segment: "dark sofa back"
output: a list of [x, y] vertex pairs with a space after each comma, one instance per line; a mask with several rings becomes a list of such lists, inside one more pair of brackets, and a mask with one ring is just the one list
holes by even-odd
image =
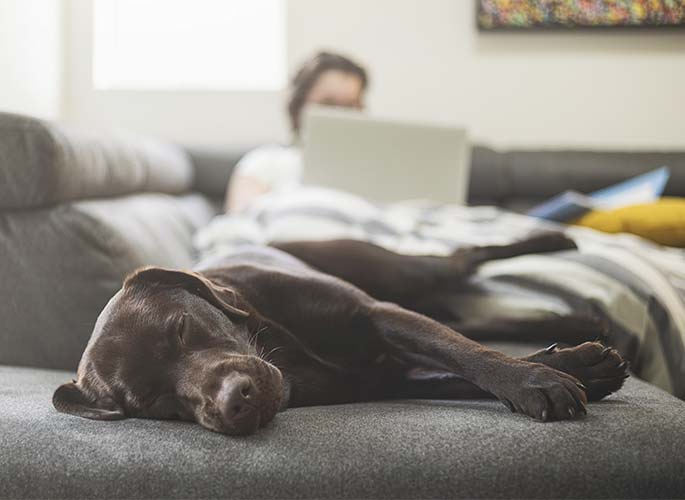
[[193, 190], [205, 194], [213, 199], [223, 201], [227, 185], [234, 168], [242, 156], [252, 149], [252, 147], [195, 147], [189, 146], [185, 149], [194, 167], [195, 174], [193, 185]]
[[[609, 186], [613, 184], [664, 165], [671, 167], [671, 177], [664, 194], [671, 196], [685, 196], [685, 151], [661, 152], [633, 152], [566, 150], [521, 150], [499, 151], [483, 146], [475, 145], [471, 153], [472, 170], [467, 201], [472, 205], [493, 205], [517, 211], [523, 211], [567, 189], [572, 189], [586, 193]], [[194, 189], [218, 200], [225, 196], [225, 189], [236, 163], [251, 148], [245, 147], [223, 148], [199, 148], [188, 147], [187, 151], [195, 167], [196, 172]]]
[[524, 210], [561, 192], [571, 189], [586, 193], [605, 187], [664, 165], [671, 168], [671, 177], [666, 187], [665, 196], [685, 196], [685, 152], [638, 152], [551, 150], [516, 150], [499, 152], [482, 146], [475, 146], [472, 151], [472, 174], [469, 191], [469, 203], [473, 205], [495, 205], [519, 211]]

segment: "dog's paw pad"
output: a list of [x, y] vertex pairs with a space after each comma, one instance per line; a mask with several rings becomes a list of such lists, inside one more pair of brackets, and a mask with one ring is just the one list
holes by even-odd
[[560, 348], [554, 345], [547, 349], [540, 352], [537, 361], [569, 374], [580, 380], [585, 387], [588, 400], [596, 401], [620, 389], [628, 375], [629, 365], [614, 348], [606, 347], [598, 342], [586, 342], [576, 347]]

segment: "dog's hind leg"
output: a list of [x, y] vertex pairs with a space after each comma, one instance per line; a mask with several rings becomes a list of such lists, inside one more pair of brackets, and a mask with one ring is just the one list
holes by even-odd
[[444, 289], [454, 289], [474, 272], [480, 264], [490, 260], [508, 258], [527, 254], [565, 250], [575, 248], [575, 244], [561, 233], [551, 233], [538, 234], [512, 244], [462, 248], [447, 256], [415, 255], [402, 255], [367, 242], [352, 240], [303, 241], [277, 243], [270, 245], [296, 257], [318, 270], [342, 279], [360, 288], [378, 300], [391, 301], [412, 309], [412, 304], [428, 293]]
[[307, 241], [280, 243], [271, 245], [298, 258], [317, 270], [344, 280], [356, 286], [378, 300], [386, 300], [405, 305], [423, 294], [443, 287], [446, 282], [456, 282], [465, 278], [471, 271], [462, 268], [459, 259], [437, 256], [411, 256], [398, 254], [370, 243], [354, 240], [330, 240], [326, 241]]

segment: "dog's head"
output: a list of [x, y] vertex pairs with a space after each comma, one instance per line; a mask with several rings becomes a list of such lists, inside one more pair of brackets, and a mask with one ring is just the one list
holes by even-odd
[[277, 368], [259, 357], [249, 341], [248, 322], [250, 313], [237, 306], [237, 294], [229, 288], [219, 286], [199, 274], [158, 268], [145, 268], [127, 277], [122, 288], [110, 301], [100, 315], [79, 366], [77, 380], [60, 386], [53, 396], [54, 407], [62, 412], [98, 420], [114, 420], [129, 417], [192, 420], [214, 431], [235, 435], [251, 434], [270, 421], [279, 409], [283, 390], [283, 377]]

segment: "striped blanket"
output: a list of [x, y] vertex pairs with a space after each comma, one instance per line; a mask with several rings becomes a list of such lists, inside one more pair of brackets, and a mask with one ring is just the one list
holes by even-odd
[[534, 319], [591, 312], [600, 315], [610, 324], [610, 340], [632, 364], [635, 374], [685, 400], [685, 251], [657, 246], [631, 235], [610, 235], [583, 228], [563, 226], [490, 207], [468, 207], [412, 201], [380, 206], [346, 193], [320, 188], [305, 187], [289, 192], [264, 196], [239, 215], [217, 217], [196, 235], [195, 244], [202, 259], [232, 252], [239, 245], [298, 240], [318, 240], [348, 238], [368, 241], [399, 253], [445, 255], [464, 245], [507, 244], [540, 230], [562, 230], [576, 241], [580, 250], [541, 255], [530, 255], [487, 263], [480, 268], [469, 287], [472, 292], [454, 297], [456, 309], [467, 307], [470, 313], [488, 317]]

